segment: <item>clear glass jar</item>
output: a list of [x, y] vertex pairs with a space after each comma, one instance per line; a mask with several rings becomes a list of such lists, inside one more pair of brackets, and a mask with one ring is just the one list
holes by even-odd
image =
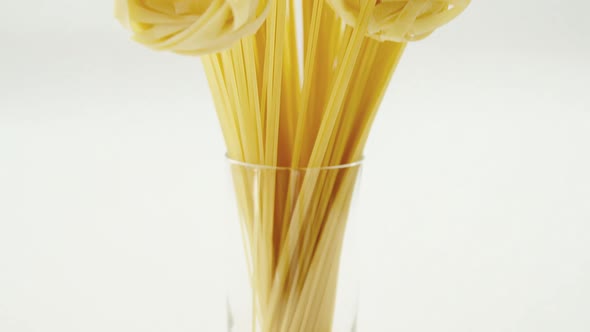
[[249, 164], [228, 159], [231, 181], [228, 196], [234, 198], [228, 209], [235, 209], [235, 217], [227, 221], [228, 234], [227, 253], [227, 288], [228, 332], [346, 332], [355, 330], [358, 298], [358, 272], [354, 236], [354, 207], [362, 162], [330, 167], [299, 169]]

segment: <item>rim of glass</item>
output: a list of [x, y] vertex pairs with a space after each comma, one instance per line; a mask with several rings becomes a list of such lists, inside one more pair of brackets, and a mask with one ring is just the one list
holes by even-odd
[[225, 158], [228, 163], [234, 165], [250, 168], [260, 169], [275, 170], [294, 170], [298, 171], [319, 170], [317, 171], [332, 170], [345, 169], [357, 167], [362, 165], [364, 161], [364, 156], [357, 161], [345, 164], [331, 166], [311, 167], [299, 167], [277, 166], [272, 166], [260, 164], [256, 164], [244, 162], [233, 159], [227, 154], [225, 154]]

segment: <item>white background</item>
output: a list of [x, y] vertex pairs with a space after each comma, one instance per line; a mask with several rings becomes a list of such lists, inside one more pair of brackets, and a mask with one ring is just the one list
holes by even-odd
[[[427, 40], [410, 45], [385, 100], [368, 145], [360, 208], [359, 237], [364, 258], [360, 265], [363, 281], [359, 331], [448, 332], [590, 332], [590, 7], [586, 1], [476, 0], [462, 17]], [[146, 332], [221, 331], [223, 325], [222, 212], [228, 209], [222, 139], [199, 60], [152, 52], [130, 42], [127, 33], [113, 21], [111, 1], [3, 1], [0, 10], [0, 332]]]

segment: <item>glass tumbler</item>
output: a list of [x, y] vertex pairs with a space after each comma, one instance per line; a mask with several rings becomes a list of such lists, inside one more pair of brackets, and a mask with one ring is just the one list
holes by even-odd
[[358, 295], [358, 279], [357, 252], [355, 248], [354, 207], [362, 162], [328, 167], [302, 168], [275, 167], [245, 163], [228, 159], [230, 175], [229, 195], [233, 202], [226, 207], [233, 210], [231, 218], [226, 218], [227, 236], [226, 278], [227, 292], [227, 330], [233, 332], [344, 332], [355, 331]]

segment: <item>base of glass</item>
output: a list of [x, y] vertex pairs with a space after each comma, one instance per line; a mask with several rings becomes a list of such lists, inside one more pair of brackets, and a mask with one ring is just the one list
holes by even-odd
[[[232, 312], [231, 307], [229, 303], [229, 298], [226, 302], [227, 332], [262, 332], [260, 331], [252, 331], [251, 328], [241, 328], [240, 330], [240, 327], [236, 326], [234, 316]], [[352, 332], [357, 332], [357, 317], [356, 314], [352, 322], [352, 325], [349, 331]], [[315, 332], [313, 331], [300, 331], [303, 332]], [[342, 332], [340, 331], [332, 331], [335, 332]], [[321, 332], [325, 332], [327, 331], [323, 331]]]

